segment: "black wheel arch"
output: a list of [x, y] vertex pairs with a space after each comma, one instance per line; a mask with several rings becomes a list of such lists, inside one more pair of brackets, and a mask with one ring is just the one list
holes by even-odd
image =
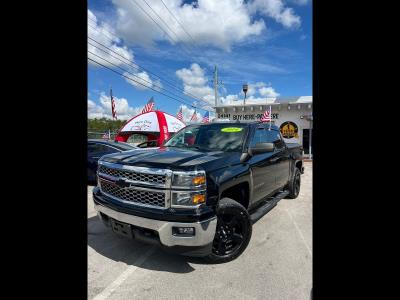
[[223, 199], [224, 198], [229, 198], [236, 201], [242, 205], [244, 206], [247, 210], [249, 206], [250, 194], [250, 185], [248, 181], [245, 181], [238, 183], [225, 189], [220, 193], [219, 200]]

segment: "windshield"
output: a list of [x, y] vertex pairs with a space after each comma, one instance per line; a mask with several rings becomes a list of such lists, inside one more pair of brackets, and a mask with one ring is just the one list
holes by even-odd
[[163, 145], [169, 147], [192, 148], [203, 150], [230, 151], [241, 151], [246, 129], [246, 124], [210, 124], [208, 125], [189, 125], [177, 133]]

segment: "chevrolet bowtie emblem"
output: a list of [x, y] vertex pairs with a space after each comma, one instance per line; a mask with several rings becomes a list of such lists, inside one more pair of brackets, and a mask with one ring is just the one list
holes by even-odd
[[122, 188], [129, 187], [130, 185], [131, 184], [127, 182], [123, 179], [119, 178], [116, 182], [115, 180], [115, 185], [116, 185]]

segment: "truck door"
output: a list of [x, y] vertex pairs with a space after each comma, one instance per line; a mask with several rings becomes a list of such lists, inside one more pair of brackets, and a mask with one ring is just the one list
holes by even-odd
[[[271, 193], [276, 189], [275, 180], [275, 166], [277, 162], [276, 151], [275, 152], [256, 154], [250, 158], [249, 162], [252, 173], [253, 185], [253, 193], [252, 202], [255, 203], [262, 199]], [[252, 138], [249, 145], [250, 147], [254, 146], [258, 143], [269, 142], [267, 131], [264, 124], [257, 127]]]
[[276, 180], [276, 184], [279, 189], [284, 186], [288, 183], [290, 174], [290, 153], [285, 143], [282, 138], [281, 134], [278, 131], [271, 134], [271, 137], [275, 146], [277, 153], [277, 157], [276, 174], [275, 172]]

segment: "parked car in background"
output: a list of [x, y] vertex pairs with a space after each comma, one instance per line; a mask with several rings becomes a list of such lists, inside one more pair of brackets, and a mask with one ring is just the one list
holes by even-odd
[[121, 142], [110, 141], [93, 139], [88, 139], [88, 150], [87, 154], [88, 158], [87, 162], [88, 176], [88, 183], [95, 184], [96, 182], [96, 175], [98, 164], [98, 159], [104, 155], [137, 149], [138, 148], [127, 143]]

